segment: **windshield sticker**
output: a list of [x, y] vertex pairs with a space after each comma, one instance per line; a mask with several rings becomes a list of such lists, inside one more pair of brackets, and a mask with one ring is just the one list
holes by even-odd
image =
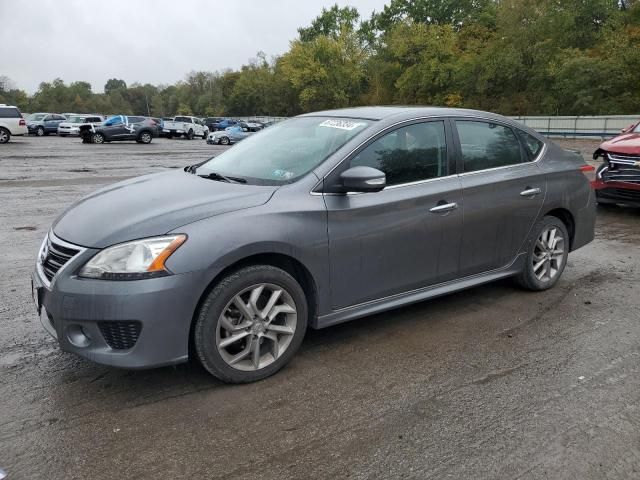
[[273, 176], [276, 177], [284, 179], [289, 179], [293, 177], [294, 176], [294, 172], [283, 170], [277, 169], [272, 172]]
[[335, 128], [349, 131], [359, 127], [365, 125], [364, 123], [345, 120], [331, 119], [333, 120], [327, 120], [323, 122], [318, 126], [323, 127]]

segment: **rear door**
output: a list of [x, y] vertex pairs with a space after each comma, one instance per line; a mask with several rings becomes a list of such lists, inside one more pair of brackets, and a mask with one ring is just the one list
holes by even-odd
[[354, 166], [369, 166], [383, 171], [387, 178], [387, 187], [378, 193], [328, 194], [324, 196], [328, 212], [328, 223], [332, 304], [334, 310], [453, 279], [457, 276], [462, 223], [462, 198], [459, 180], [454, 170], [449, 121], [437, 120], [410, 123], [378, 136], [347, 159], [326, 180], [326, 184], [333, 185], [342, 171]]
[[[458, 166], [464, 202], [464, 221], [460, 259], [460, 276], [472, 275], [508, 266], [514, 261], [523, 245], [541, 209], [546, 191], [545, 176], [534, 160], [542, 151], [531, 157], [516, 131], [511, 126], [491, 120], [455, 119], [455, 130], [458, 152]], [[539, 149], [544, 145], [540, 142]]]

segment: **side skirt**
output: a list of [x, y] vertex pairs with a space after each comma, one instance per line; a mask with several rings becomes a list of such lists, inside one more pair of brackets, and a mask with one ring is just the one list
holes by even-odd
[[462, 290], [518, 274], [522, 270], [526, 254], [521, 252], [511, 265], [503, 268], [423, 288], [344, 308], [323, 316], [317, 317], [311, 327], [319, 329], [342, 323], [366, 316], [397, 308]]

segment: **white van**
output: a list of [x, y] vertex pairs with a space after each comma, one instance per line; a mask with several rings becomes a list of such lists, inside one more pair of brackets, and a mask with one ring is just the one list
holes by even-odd
[[26, 123], [20, 111], [17, 107], [0, 104], [0, 144], [8, 143], [12, 135], [16, 136], [25, 135], [28, 133]]

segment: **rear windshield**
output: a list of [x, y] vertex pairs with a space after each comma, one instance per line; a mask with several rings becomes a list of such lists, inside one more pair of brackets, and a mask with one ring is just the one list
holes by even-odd
[[177, 122], [185, 122], [189, 123], [191, 122], [191, 118], [189, 117], [175, 117], [174, 121]]
[[18, 108], [12, 107], [0, 107], [0, 118], [21, 118], [22, 116]]

